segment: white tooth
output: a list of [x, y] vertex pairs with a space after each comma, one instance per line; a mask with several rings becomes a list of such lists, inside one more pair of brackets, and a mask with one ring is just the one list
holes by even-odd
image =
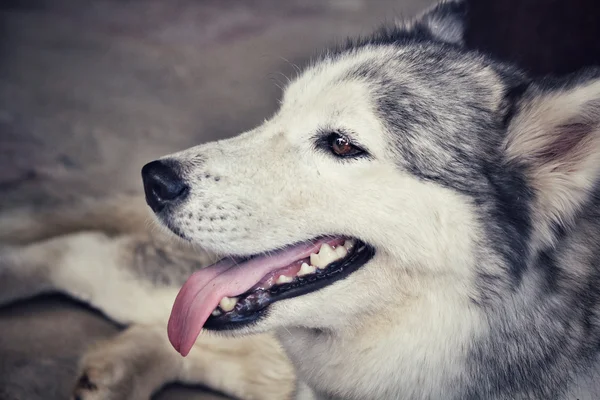
[[301, 268], [297, 274], [297, 276], [304, 276], [310, 274], [312, 274], [316, 272], [316, 268], [313, 266], [306, 263], [301, 264]]
[[215, 309], [211, 314], [213, 315], [211, 316], [219, 316], [221, 315], [221, 311], [219, 309]]
[[[326, 243], [321, 246], [319, 253], [319, 259], [322, 264], [324, 264], [323, 267], [338, 259], [339, 258], [335, 251], [329, 244]], [[318, 264], [317, 267], [321, 267]]]
[[289, 283], [293, 281], [295, 279], [292, 277], [287, 276], [283, 275], [280, 275], [276, 281], [276, 284], [280, 284]]
[[339, 259], [346, 257], [347, 253], [348, 255], [348, 250], [344, 247], [346, 246], [339, 246], [335, 248], [335, 252]]
[[349, 251], [354, 247], [355, 243], [355, 241], [353, 240], [346, 240], [344, 243], [344, 247]]
[[325, 267], [326, 267], [327, 263], [325, 263], [321, 262], [321, 259], [319, 255], [317, 254], [311, 254], [310, 257], [310, 264], [316, 267], [321, 269]]
[[234, 308], [237, 303], [238, 299], [234, 297], [234, 298], [233, 298], [226, 297], [222, 298], [219, 304], [222, 310], [226, 312], [228, 312], [234, 309]]

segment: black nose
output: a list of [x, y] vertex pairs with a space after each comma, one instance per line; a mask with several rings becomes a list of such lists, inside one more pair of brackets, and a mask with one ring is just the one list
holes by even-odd
[[182, 200], [187, 195], [189, 188], [178, 175], [174, 167], [173, 161], [162, 161], [158, 160], [146, 164], [142, 169], [142, 176], [147, 204], [151, 207], [154, 212], [160, 212], [167, 204], [172, 203], [178, 200]]

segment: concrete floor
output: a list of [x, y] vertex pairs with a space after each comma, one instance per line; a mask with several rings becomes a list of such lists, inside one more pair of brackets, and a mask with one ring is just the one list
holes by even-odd
[[[254, 126], [274, 111], [280, 86], [293, 71], [292, 63], [302, 65], [319, 49], [353, 35], [366, 34], [380, 23], [414, 14], [429, 4], [429, 0], [205, 0], [201, 2], [190, 0], [3, 0], [0, 4], [0, 209], [1, 213], [20, 205], [42, 205], [70, 200], [83, 194], [99, 196], [119, 191], [140, 191], [139, 169], [145, 162], [165, 153], [210, 140], [231, 136]], [[93, 341], [116, 334], [118, 328], [94, 312], [55, 295], [0, 310], [0, 399], [36, 400], [65, 399], [72, 387], [77, 359]], [[217, 399], [199, 389], [171, 387], [161, 392], [156, 399]]]

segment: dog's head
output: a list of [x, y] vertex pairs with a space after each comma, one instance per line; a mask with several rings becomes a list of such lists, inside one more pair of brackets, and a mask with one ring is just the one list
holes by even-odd
[[588, 198], [600, 168], [600, 74], [593, 71], [560, 81], [533, 82], [514, 69], [465, 48], [462, 44], [464, 5], [450, 1], [437, 6], [412, 23], [386, 31], [323, 55], [286, 88], [279, 111], [262, 125], [234, 138], [197, 146], [150, 163], [142, 169], [147, 199], [160, 221], [180, 237], [226, 257], [223, 261], [193, 275], [179, 294], [170, 323], [170, 338], [176, 349], [187, 354], [202, 326], [239, 332], [259, 331], [284, 326], [334, 330], [341, 326], [356, 325], [373, 313], [398, 312], [412, 299], [443, 302], [448, 295], [477, 307], [499, 295], [498, 287], [518, 285], [531, 253], [552, 244], [557, 224], [568, 224]]

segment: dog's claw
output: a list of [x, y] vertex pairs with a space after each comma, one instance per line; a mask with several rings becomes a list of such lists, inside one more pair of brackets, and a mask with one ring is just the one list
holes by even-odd
[[87, 374], [83, 374], [81, 378], [79, 380], [77, 384], [78, 387], [89, 390], [97, 390], [97, 386], [93, 383], [90, 380]]

